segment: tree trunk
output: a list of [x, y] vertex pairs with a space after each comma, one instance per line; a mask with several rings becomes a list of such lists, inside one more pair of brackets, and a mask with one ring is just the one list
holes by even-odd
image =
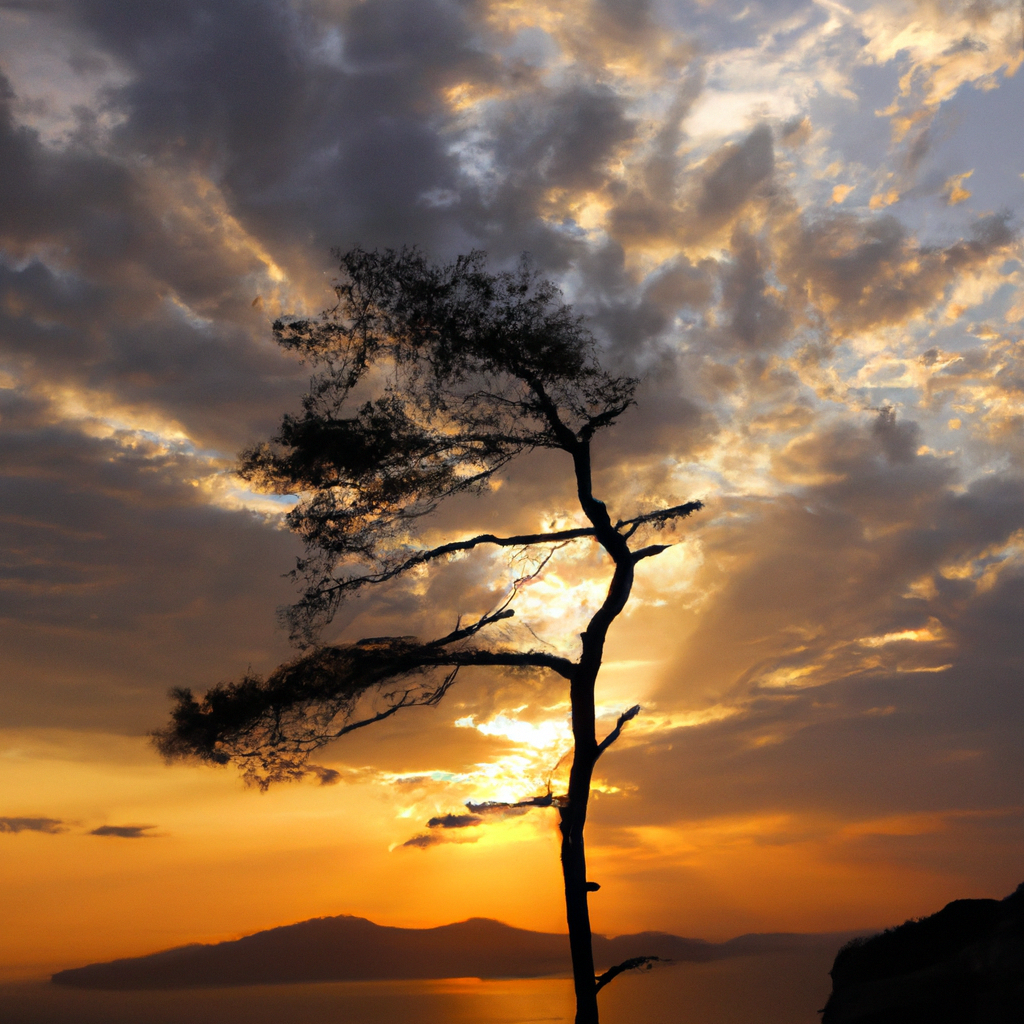
[[599, 1024], [597, 994], [588, 901], [587, 875], [584, 836], [593, 772], [599, 756], [596, 732], [595, 684], [601, 663], [606, 627], [595, 629], [593, 619], [589, 629], [582, 635], [583, 651], [570, 686], [571, 709], [574, 750], [566, 802], [561, 811], [561, 858], [576, 1001], [575, 1024]]
[[587, 875], [584, 839], [584, 830], [591, 777], [595, 758], [577, 748], [572, 769], [567, 803], [561, 812], [561, 856], [569, 937], [576, 1001], [575, 1024], [599, 1024], [597, 995], [588, 902]]
[[594, 498], [592, 490], [589, 440], [582, 443], [573, 438], [567, 449], [573, 456], [580, 506], [595, 528], [595, 537], [616, 564], [605, 600], [581, 635], [582, 651], [570, 684], [570, 695], [574, 753], [566, 802], [561, 811], [561, 857], [576, 1000], [575, 1024], [599, 1024], [599, 1019], [589, 911], [584, 834], [593, 772], [601, 752], [596, 737], [595, 689], [608, 629], [627, 602], [633, 582], [634, 561], [626, 538], [612, 525], [604, 503]]

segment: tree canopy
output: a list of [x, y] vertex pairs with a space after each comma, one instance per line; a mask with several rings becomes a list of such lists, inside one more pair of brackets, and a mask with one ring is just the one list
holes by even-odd
[[[336, 289], [338, 304], [317, 320], [293, 319], [273, 325], [278, 342], [320, 366], [298, 416], [286, 416], [276, 438], [243, 452], [240, 475], [258, 487], [278, 493], [306, 495], [289, 516], [289, 525], [306, 539], [311, 555], [300, 567], [309, 585], [289, 618], [296, 638], [309, 644], [346, 594], [361, 586], [390, 579], [412, 567], [410, 546], [419, 520], [452, 494], [482, 489], [497, 470], [521, 453], [536, 448], [574, 449], [615, 420], [632, 403], [637, 380], [606, 373], [597, 363], [593, 338], [583, 322], [524, 258], [515, 272], [487, 273], [484, 252], [476, 251], [440, 267], [414, 249], [380, 253], [357, 250], [339, 255], [343, 277]], [[352, 559], [370, 571], [350, 572]]]
[[[294, 575], [303, 582], [302, 597], [284, 614], [293, 639], [305, 653], [264, 678], [253, 674], [214, 687], [199, 701], [186, 689], [176, 690], [171, 723], [154, 737], [164, 755], [239, 764], [248, 780], [265, 787], [274, 781], [327, 771], [310, 762], [311, 753], [344, 734], [390, 717], [403, 708], [438, 704], [464, 665], [552, 671], [569, 682], [574, 748], [567, 794], [522, 803], [558, 808], [561, 820], [563, 873], [580, 1024], [597, 1022], [596, 993], [617, 974], [650, 962], [642, 957], [594, 977], [586, 896], [599, 887], [587, 881], [583, 836], [593, 768], [640, 707], [627, 709], [603, 741], [596, 738], [594, 691], [608, 629], [630, 596], [636, 564], [667, 549], [665, 543], [643, 543], [643, 532], [665, 528], [702, 507], [696, 500], [613, 520], [604, 502], [594, 495], [590, 442], [632, 406], [639, 381], [603, 370], [594, 336], [553, 284], [539, 276], [525, 257], [514, 271], [490, 273], [479, 250], [441, 266], [408, 247], [398, 251], [337, 253], [341, 271], [335, 305], [317, 318], [287, 318], [273, 324], [278, 342], [309, 360], [317, 369], [299, 415], [286, 415], [277, 436], [242, 453], [239, 473], [256, 488], [300, 497], [287, 519], [307, 547]], [[559, 545], [585, 539], [596, 540], [613, 564], [606, 596], [583, 633], [581, 654], [576, 661], [533, 646], [517, 646], [489, 627], [512, 617], [520, 579], [494, 608], [434, 639], [392, 635], [324, 645], [321, 634], [344, 600], [366, 586], [383, 584], [479, 547], [539, 548], [541, 568]], [[536, 449], [558, 449], [570, 458], [581, 519], [579, 525], [524, 534], [482, 533], [433, 546], [424, 543], [424, 519], [454, 495], [482, 490], [510, 460]]]

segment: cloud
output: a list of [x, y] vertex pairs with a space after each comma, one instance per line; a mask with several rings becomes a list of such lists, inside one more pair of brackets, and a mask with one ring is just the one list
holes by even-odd
[[812, 434], [789, 448], [785, 458], [801, 463], [800, 479], [811, 480], [789, 499], [737, 503], [700, 529], [707, 568], [724, 563], [714, 552], [729, 553], [729, 574], [699, 576], [695, 585], [716, 595], [697, 615], [690, 636], [664, 677], [655, 704], [663, 710], [730, 708], [733, 713], [693, 725], [627, 736], [602, 767], [626, 795], [603, 801], [601, 815], [613, 821], [661, 824], [710, 816], [775, 812], [831, 814], [838, 820], [925, 808], [955, 814], [1015, 807], [1021, 745], [1010, 708], [1016, 698], [1020, 648], [1014, 635], [1024, 577], [1019, 541], [1024, 526], [1024, 486], [1015, 475], [988, 476], [963, 485], [950, 461], [917, 453], [918, 426], [884, 409], [857, 430], [839, 426]]
[[421, 833], [400, 844], [404, 847], [425, 849], [437, 844], [445, 841], [444, 837], [436, 833]]
[[[985, 151], [950, 154], [969, 94], [972, 125], [991, 123], [996, 98], [1011, 108], [1020, 77], [1006, 78], [1020, 56], [1012, 5], [509, 3], [384, 0], [370, 4], [77, 0], [47, 7], [5, 7], [22, 34], [8, 36], [0, 94], [0, 708], [6, 723], [134, 735], [160, 725], [172, 685], [198, 689], [289, 657], [274, 608], [295, 599], [289, 582], [300, 541], [280, 528], [281, 505], [249, 494], [229, 475], [235, 451], [270, 434], [307, 388], [308, 369], [277, 351], [268, 322], [281, 311], [315, 312], [332, 302], [330, 246], [419, 244], [443, 258], [476, 246], [490, 249], [495, 266], [528, 250], [590, 319], [604, 360], [643, 378], [639, 405], [595, 446], [595, 484], [616, 515], [694, 496], [708, 499], [660, 567], [645, 561], [638, 574], [636, 600], [609, 638], [612, 669], [601, 680], [655, 704], [602, 761], [607, 788], [594, 801], [610, 845], [637, 843], [636, 832], [733, 815], [760, 822], [765, 807], [789, 814], [778, 841], [829, 818], [863, 825], [933, 813], [954, 832], [969, 814], [996, 814], [1010, 800], [1022, 757], [1012, 729], [1024, 471], [1024, 345], [1014, 315], [1023, 275], [1013, 193], [995, 190]], [[529, 703], [541, 718], [564, 716], [564, 688], [543, 678], [466, 673], [432, 720], [400, 717], [329, 752], [359, 767], [321, 767], [320, 782], [375, 779], [428, 825], [408, 846], [469, 839], [520, 810], [481, 808], [543, 791], [555, 755], [455, 726]], [[448, 629], [458, 615], [493, 607], [508, 566], [478, 555], [361, 602], [335, 622], [336, 636]], [[504, 527], [524, 532], [572, 507], [574, 499], [565, 461], [544, 452], [510, 466], [500, 489], [476, 501], [454, 501], [430, 523], [438, 538]], [[559, 556], [519, 609], [546, 641], [566, 646], [606, 567], [593, 552]], [[34, 65], [13, 51], [11, 39], [60, 40]], [[975, 865], [986, 856], [981, 818], [970, 818]]]
[[139, 825], [126, 826], [104, 825], [91, 830], [88, 834], [97, 836], [133, 839], [142, 838], [151, 838], [156, 836], [147, 833], [157, 826], [151, 825]]
[[914, 241], [905, 227], [893, 217], [862, 218], [851, 214], [836, 214], [801, 223], [785, 236], [779, 266], [780, 275], [791, 289], [802, 292], [838, 335], [903, 322], [934, 307], [959, 276], [1007, 255], [1017, 236], [1006, 215], [993, 215], [978, 219], [972, 227], [971, 237], [945, 246], [924, 246]]
[[319, 765], [309, 765], [308, 770], [317, 777], [320, 786], [329, 786], [334, 785], [341, 781], [343, 775], [338, 770]]
[[427, 824], [430, 828], [453, 829], [459, 829], [478, 825], [483, 823], [483, 818], [475, 814], [458, 814], [449, 813], [434, 817], [428, 820]]
[[[404, 847], [425, 848], [447, 842], [476, 842], [479, 837], [462, 834], [462, 830], [475, 827], [486, 823], [487, 819], [499, 820], [524, 814], [526, 809], [512, 809], [506, 806], [500, 808], [483, 805], [472, 805], [473, 813], [465, 814], [448, 813], [432, 817], [427, 822], [427, 827], [435, 831], [418, 834], [400, 845]], [[451, 831], [458, 833], [458, 837], [447, 835]]]
[[[53, 408], [14, 389], [0, 390], [3, 529], [6, 551], [0, 573], [0, 628], [6, 660], [5, 675], [20, 682], [0, 692], [3, 716], [8, 725], [66, 726], [90, 722], [145, 732], [169, 687], [187, 681], [200, 686], [211, 670], [229, 675], [253, 653], [227, 653], [247, 631], [257, 648], [266, 643], [268, 660], [287, 652], [287, 642], [275, 632], [274, 607], [291, 597], [291, 588], [279, 578], [299, 550], [293, 539], [246, 511], [216, 508], [202, 488], [190, 482], [192, 457], [172, 446], [128, 432], [92, 438], [67, 424], [54, 423]], [[88, 684], [68, 691], [66, 680], [77, 677]], [[116, 718], [110, 719], [112, 693], [118, 692]], [[238, 545], [251, 549], [236, 563]], [[238, 571], [249, 563], [250, 575]]]
[[773, 133], [768, 125], [756, 127], [740, 144], [729, 144], [720, 150], [703, 176], [697, 208], [698, 214], [712, 222], [722, 222], [732, 214], [750, 197], [754, 190], [770, 179], [774, 170]]
[[880, 440], [884, 453], [890, 462], [895, 463], [910, 464], [917, 453], [922, 432], [918, 424], [912, 421], [898, 422], [894, 408], [887, 407], [880, 410], [878, 415], [872, 424], [872, 434]]
[[67, 831], [67, 825], [59, 819], [43, 817], [0, 817], [0, 833], [16, 833], [27, 831], [55, 834]]
[[746, 349], [771, 348], [788, 339], [791, 319], [768, 284], [766, 276], [765, 255], [756, 239], [741, 229], [737, 229], [732, 240], [733, 264], [724, 275], [722, 301], [723, 312], [728, 316], [727, 332]]

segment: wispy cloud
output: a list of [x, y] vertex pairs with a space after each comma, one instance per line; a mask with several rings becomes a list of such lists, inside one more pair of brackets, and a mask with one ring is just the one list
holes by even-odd
[[126, 826], [102, 825], [90, 831], [89, 835], [131, 839], [156, 837], [150, 830], [154, 829], [156, 825], [130, 825]]
[[26, 831], [54, 834], [67, 831], [68, 827], [62, 820], [45, 817], [0, 817], [0, 833], [18, 833]]

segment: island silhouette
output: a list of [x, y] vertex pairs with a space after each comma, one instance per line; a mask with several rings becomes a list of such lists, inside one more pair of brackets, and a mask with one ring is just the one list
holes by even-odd
[[[192, 944], [144, 956], [92, 964], [55, 973], [51, 980], [58, 985], [85, 989], [130, 990], [361, 980], [403, 980], [463, 977], [492, 978], [524, 978], [566, 974], [572, 970], [567, 936], [515, 928], [495, 920], [479, 918], [433, 928], [414, 929], [383, 926], [353, 915], [319, 918], [255, 933], [240, 939], [212, 944]], [[805, 934], [793, 933], [746, 934], [720, 944], [656, 931], [613, 937], [594, 935], [595, 960], [602, 968], [638, 956], [654, 956], [670, 962], [701, 962], [737, 956], [838, 947], [859, 932]]]

